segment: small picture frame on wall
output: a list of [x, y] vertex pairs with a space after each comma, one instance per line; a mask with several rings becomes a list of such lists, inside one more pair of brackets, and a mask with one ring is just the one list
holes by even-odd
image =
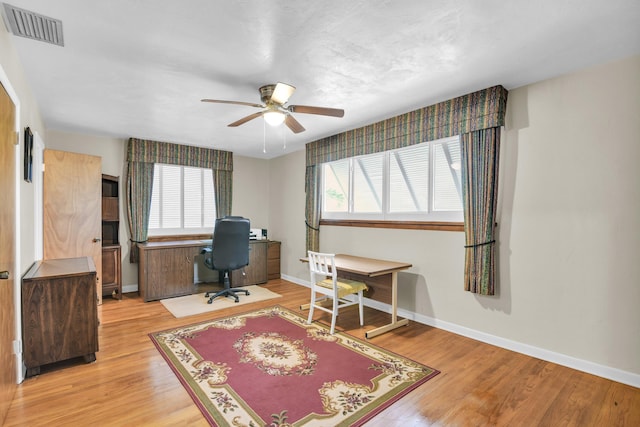
[[29, 183], [32, 182], [33, 156], [33, 134], [29, 127], [26, 127], [24, 133], [24, 180]]

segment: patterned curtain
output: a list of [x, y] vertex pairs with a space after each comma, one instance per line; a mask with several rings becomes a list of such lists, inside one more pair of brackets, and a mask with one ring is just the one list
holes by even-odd
[[233, 171], [233, 153], [231, 152], [178, 144], [130, 138], [127, 151], [127, 161], [132, 162], [139, 162], [160, 163], [205, 168], [209, 168], [213, 170], [222, 170]]
[[232, 171], [219, 169], [217, 170], [213, 170], [213, 174], [216, 212], [216, 217], [221, 218], [225, 216], [231, 215], [232, 207]]
[[319, 181], [320, 175], [317, 171], [322, 167], [319, 164], [306, 168], [305, 181], [305, 191], [307, 195], [306, 200], [305, 212], [306, 236], [306, 244], [307, 250], [315, 251], [319, 251], [319, 232], [321, 208], [320, 182]]
[[461, 139], [462, 187], [463, 197], [465, 232], [465, 290], [484, 295], [494, 295], [495, 291], [495, 233], [495, 220], [498, 180], [500, 141], [500, 128], [490, 128], [463, 134]]
[[129, 228], [131, 236], [130, 262], [135, 263], [138, 259], [138, 253], [136, 243], [146, 241], [151, 200], [154, 163], [160, 163], [213, 169], [214, 189], [216, 200], [216, 216], [223, 216], [231, 213], [233, 157], [233, 153], [226, 151], [147, 140], [130, 138], [127, 147], [127, 186], [128, 216]]
[[154, 171], [154, 164], [143, 162], [128, 162], [127, 169], [126, 185], [127, 215], [130, 234], [130, 263], [137, 263], [139, 258], [138, 253], [137, 243], [147, 241], [147, 234], [150, 211], [152, 190]]
[[314, 228], [307, 226], [307, 248], [319, 247], [319, 227], [312, 224], [310, 213], [318, 212], [318, 225], [321, 196], [317, 187], [308, 183], [319, 183], [321, 168], [314, 166], [340, 159], [390, 150], [409, 146], [429, 141], [489, 128], [504, 126], [508, 90], [499, 85], [426, 107], [398, 116], [312, 142], [306, 145], [306, 199], [307, 223]]
[[306, 145], [306, 166], [310, 166], [356, 156], [375, 153], [409, 146], [429, 141], [466, 133], [477, 130], [503, 126], [508, 91], [499, 85], [486, 89], [416, 110], [408, 113], [312, 142]]

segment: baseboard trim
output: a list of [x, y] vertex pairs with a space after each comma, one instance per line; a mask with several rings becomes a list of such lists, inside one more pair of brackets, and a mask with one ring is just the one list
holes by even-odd
[[305, 287], [310, 288], [310, 282], [294, 277], [282, 274], [281, 275], [282, 279]]
[[[440, 329], [482, 342], [567, 367], [598, 376], [635, 387], [640, 388], [640, 374], [637, 374], [566, 355], [486, 333], [445, 321], [402, 309], [398, 309], [398, 315], [413, 321]], [[366, 298], [364, 305], [391, 314], [391, 305]], [[308, 288], [310, 287], [310, 282], [282, 274], [283, 279]]]

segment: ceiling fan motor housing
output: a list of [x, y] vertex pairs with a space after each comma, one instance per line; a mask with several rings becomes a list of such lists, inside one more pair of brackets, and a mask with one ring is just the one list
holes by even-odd
[[270, 104], [272, 102], [271, 99], [272, 96], [276, 85], [272, 84], [268, 84], [270, 85], [265, 85], [259, 88], [260, 93], [261, 97], [261, 101], [266, 105]]

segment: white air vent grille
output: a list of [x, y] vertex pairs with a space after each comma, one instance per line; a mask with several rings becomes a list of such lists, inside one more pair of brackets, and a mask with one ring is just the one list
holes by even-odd
[[50, 43], [61, 46], [64, 46], [62, 26], [62, 22], [33, 12], [18, 8], [5, 3], [3, 4], [7, 23], [11, 31], [14, 35]]

